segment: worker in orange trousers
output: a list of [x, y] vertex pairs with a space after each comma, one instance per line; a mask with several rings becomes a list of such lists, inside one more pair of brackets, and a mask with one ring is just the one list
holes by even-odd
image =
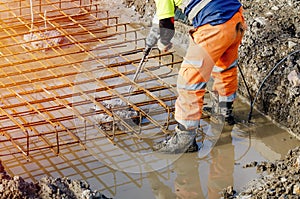
[[177, 153], [197, 151], [199, 148], [195, 140], [197, 129], [199, 126], [202, 113], [205, 90], [207, 83], [211, 77], [214, 79], [213, 89], [218, 95], [220, 113], [225, 116], [225, 121], [230, 125], [234, 124], [233, 112], [233, 103], [236, 97], [238, 81], [237, 76], [238, 48], [241, 43], [246, 27], [241, 3], [237, 0], [191, 0], [182, 2], [182, 6], [185, 14], [189, 19], [194, 27], [190, 32], [190, 44], [180, 68], [177, 83], [178, 96], [175, 106], [175, 118], [178, 123], [175, 129], [175, 133], [169, 138], [153, 145], [153, 150], [166, 153]]

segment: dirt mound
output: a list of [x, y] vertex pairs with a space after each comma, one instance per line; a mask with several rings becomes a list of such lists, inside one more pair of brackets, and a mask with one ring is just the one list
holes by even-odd
[[16, 176], [12, 177], [7, 174], [0, 161], [0, 198], [3, 199], [47, 199], [51, 198], [78, 199], [108, 199], [104, 195], [97, 191], [92, 191], [88, 183], [84, 181], [80, 180], [71, 180], [67, 178], [58, 178], [44, 177], [35, 183], [30, 182], [26, 182], [22, 177]]
[[263, 162], [257, 163], [256, 161], [244, 166], [247, 167], [251, 167], [256, 166], [257, 172], [261, 173], [261, 177], [252, 181], [247, 185], [243, 191], [236, 196], [236, 192], [229, 188], [225, 189], [223, 193], [224, 198], [287, 198], [300, 198], [300, 147], [298, 147], [289, 151], [284, 159], [273, 162]]
[[[296, 135], [300, 136], [300, 129], [298, 128], [300, 124], [299, 118], [300, 112], [299, 106], [300, 100], [300, 84], [295, 83], [300, 79], [300, 51], [299, 47], [300, 41], [300, 2], [296, 0], [283, 0], [277, 1], [262, 0], [258, 1], [242, 1], [245, 11], [245, 17], [248, 25], [248, 29], [243, 40], [243, 44], [240, 48], [240, 64], [248, 82], [253, 98], [261, 86], [261, 90], [258, 94], [256, 104], [258, 109], [269, 116], [274, 120], [287, 128]], [[245, 88], [240, 80], [240, 92], [247, 96]], [[294, 74], [294, 80], [288, 77]]]

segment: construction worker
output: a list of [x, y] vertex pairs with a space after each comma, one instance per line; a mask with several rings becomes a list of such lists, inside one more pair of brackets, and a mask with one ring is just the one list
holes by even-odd
[[221, 115], [222, 113], [225, 117], [225, 121], [229, 124], [233, 124], [234, 122], [232, 111], [233, 109], [233, 102], [236, 96], [238, 82], [237, 77], [237, 68], [238, 48], [242, 39], [245, 27], [246, 26], [242, 12], [242, 4], [237, 0], [190, 0], [183, 3], [185, 15], [189, 18], [193, 25], [194, 29], [190, 30], [190, 40], [189, 47], [180, 68], [177, 83], [178, 97], [175, 104], [175, 118], [178, 123], [175, 129], [175, 133], [169, 138], [153, 145], [153, 149], [160, 152], [169, 153], [178, 153], [198, 150], [198, 146], [195, 140], [197, 129], [199, 126], [202, 113], [204, 95], [207, 83], [211, 76], [214, 80], [213, 90], [217, 91]]
[[152, 47], [153, 47], [157, 44], [158, 48], [163, 52], [165, 52], [171, 49], [172, 47], [171, 39], [173, 38], [175, 32], [174, 23], [174, 18], [176, 7], [180, 6], [182, 0], [155, 0], [156, 8], [156, 13], [153, 18], [152, 22], [152, 26], [148, 35], [146, 39], [146, 48], [144, 52], [147, 56], [148, 55]]

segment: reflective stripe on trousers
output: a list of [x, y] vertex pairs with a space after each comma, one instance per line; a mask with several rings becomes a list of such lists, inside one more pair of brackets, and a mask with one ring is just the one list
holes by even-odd
[[243, 31], [246, 27], [242, 13], [242, 8], [229, 20], [223, 24], [212, 26], [208, 24], [190, 31], [191, 38], [190, 39], [189, 47], [180, 68], [177, 81], [178, 97], [175, 104], [175, 119], [188, 129], [199, 127], [200, 120], [202, 113], [203, 101], [206, 85], [211, 75], [214, 79], [213, 89], [218, 91], [221, 100], [228, 101], [233, 101], [236, 95], [237, 85], [237, 68], [238, 48], [241, 42], [243, 35]]

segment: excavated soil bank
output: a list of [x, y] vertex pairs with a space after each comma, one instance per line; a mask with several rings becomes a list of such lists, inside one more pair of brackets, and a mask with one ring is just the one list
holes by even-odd
[[284, 159], [273, 162], [253, 162], [244, 166], [247, 167], [256, 167], [258, 173], [262, 174], [260, 177], [248, 183], [246, 187], [242, 192], [237, 195], [231, 186], [224, 190], [223, 195], [224, 198], [267, 198], [265, 199], [272, 198], [300, 198], [300, 147], [290, 150], [287, 154]]
[[47, 199], [52, 198], [59, 199], [63, 198], [66, 199], [76, 199], [74, 198], [82, 199], [108, 199], [104, 195], [97, 191], [91, 190], [89, 185], [87, 182], [80, 180], [71, 180], [67, 178], [58, 178], [44, 177], [35, 183], [30, 182], [26, 182], [22, 177], [18, 176], [10, 177], [6, 172], [0, 161], [0, 198], [13, 199]]
[[[296, 136], [300, 136], [299, 122], [300, 111], [299, 107], [300, 103], [300, 83], [299, 79], [300, 75], [300, 54], [299, 50], [300, 38], [300, 19], [299, 15], [300, 9], [300, 2], [295, 0], [291, 1], [290, 0], [272, 1], [261, 0], [259, 1], [243, 1], [248, 28], [240, 50], [240, 64], [248, 82], [252, 95], [255, 96], [261, 85], [261, 91], [257, 96], [256, 107], [265, 114], [269, 116], [273, 120], [281, 125], [286, 127]], [[243, 95], [247, 97], [245, 87], [241, 85], [240, 90]], [[270, 75], [262, 85], [264, 78]], [[274, 69], [274, 72], [269, 72]]]

